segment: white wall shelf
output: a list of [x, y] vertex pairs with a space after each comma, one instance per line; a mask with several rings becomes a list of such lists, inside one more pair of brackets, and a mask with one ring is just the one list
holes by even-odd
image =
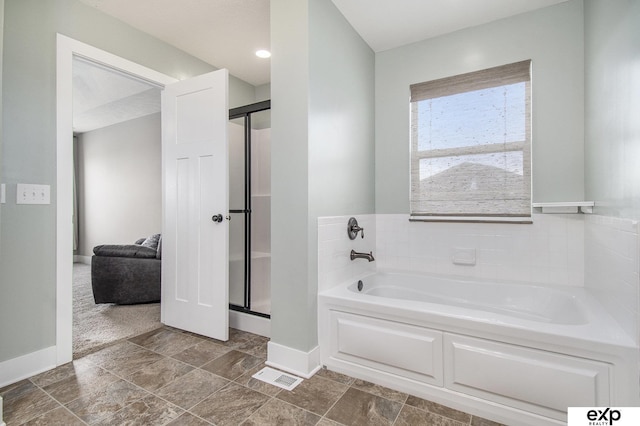
[[581, 201], [577, 202], [559, 202], [537, 203], [532, 203], [532, 208], [540, 208], [543, 213], [566, 213], [593, 213], [593, 208], [595, 204], [593, 201]]

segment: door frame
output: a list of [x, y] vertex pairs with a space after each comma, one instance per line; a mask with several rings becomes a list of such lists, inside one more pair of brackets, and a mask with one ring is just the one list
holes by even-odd
[[179, 80], [97, 48], [58, 33], [57, 40], [56, 106], [57, 110], [56, 177], [56, 365], [61, 365], [71, 361], [73, 357], [72, 340], [73, 311], [72, 304], [73, 233], [72, 217], [73, 213], [73, 76], [73, 57], [77, 56], [125, 73], [162, 88], [166, 85]]

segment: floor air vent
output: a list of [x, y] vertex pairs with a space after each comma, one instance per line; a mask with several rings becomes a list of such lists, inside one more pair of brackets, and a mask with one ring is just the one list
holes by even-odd
[[252, 376], [252, 377], [275, 386], [282, 388], [289, 391], [293, 390], [297, 385], [303, 381], [303, 379], [271, 368], [270, 367], [266, 367], [261, 370]]

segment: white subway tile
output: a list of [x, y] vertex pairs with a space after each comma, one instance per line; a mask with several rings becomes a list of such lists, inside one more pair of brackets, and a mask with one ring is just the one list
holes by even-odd
[[584, 269], [585, 285], [598, 295], [599, 300], [632, 338], [638, 338], [639, 283], [637, 274], [638, 257], [638, 243], [637, 222], [629, 220], [594, 215], [590, 215], [585, 218], [584, 247], [585, 265]]
[[502, 265], [505, 261], [506, 255], [506, 251], [502, 249], [497, 249], [489, 248], [485, 249], [481, 248], [477, 251], [477, 259], [479, 264], [486, 265]]
[[[534, 225], [442, 223], [409, 222], [407, 214], [356, 215], [361, 226], [365, 228], [365, 240], [350, 241], [346, 236], [346, 224], [350, 215], [318, 219], [319, 262], [319, 281], [323, 288], [363, 273], [384, 268], [495, 279], [513, 282], [533, 282], [547, 284], [586, 286], [599, 294], [608, 308], [621, 307], [622, 313], [611, 312], [626, 330], [638, 330], [639, 281], [640, 255], [637, 222], [594, 215], [555, 215], [533, 214]], [[455, 247], [475, 248], [477, 255], [476, 265], [471, 267], [451, 264], [450, 252]], [[361, 251], [373, 251], [376, 262], [350, 261], [348, 255], [351, 248]]]

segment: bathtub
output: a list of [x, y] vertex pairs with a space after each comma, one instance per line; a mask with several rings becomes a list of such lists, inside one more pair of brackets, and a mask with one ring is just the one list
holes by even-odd
[[639, 405], [638, 366], [638, 347], [587, 289], [580, 288], [480, 281], [460, 278], [386, 271], [343, 283], [319, 294], [319, 340], [321, 363], [327, 368], [507, 424], [520, 425], [566, 425], [566, 410], [572, 406], [602, 407]]

